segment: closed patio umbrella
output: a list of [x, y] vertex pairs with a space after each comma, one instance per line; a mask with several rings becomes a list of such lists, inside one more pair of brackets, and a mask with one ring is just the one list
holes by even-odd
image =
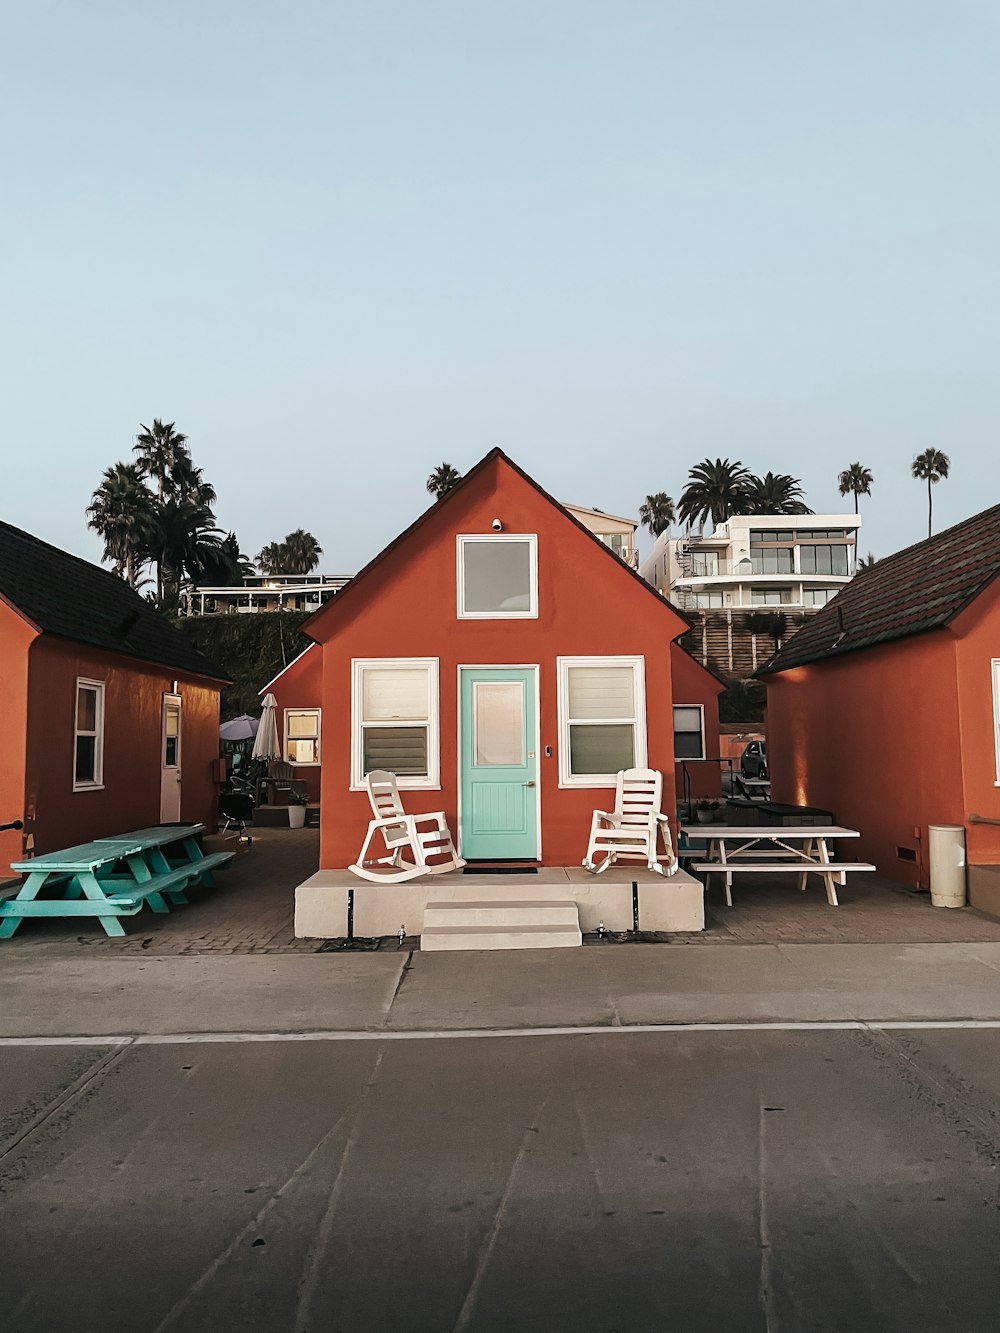
[[222, 724], [219, 729], [220, 739], [227, 742], [236, 743], [251, 739], [256, 736], [259, 725], [259, 719], [245, 714], [230, 720]]
[[277, 700], [273, 694], [268, 693], [263, 700], [263, 708], [252, 752], [252, 758], [267, 761], [279, 759], [281, 754], [277, 730], [276, 713]]

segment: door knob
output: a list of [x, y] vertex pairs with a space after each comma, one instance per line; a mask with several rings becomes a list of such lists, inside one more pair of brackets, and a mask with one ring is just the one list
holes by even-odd
[[532, 788], [536, 786], [535, 780], [531, 780], [524, 783], [523, 785], [526, 787]]

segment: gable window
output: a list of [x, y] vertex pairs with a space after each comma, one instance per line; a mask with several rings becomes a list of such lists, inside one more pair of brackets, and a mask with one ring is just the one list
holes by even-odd
[[700, 705], [675, 705], [673, 709], [674, 749], [675, 760], [693, 759], [705, 759], [704, 719], [704, 708]]
[[366, 773], [376, 769], [388, 770], [397, 776], [400, 788], [438, 788], [440, 784], [438, 710], [438, 659], [355, 659], [353, 667], [352, 712], [352, 789], [363, 788]]
[[992, 672], [994, 729], [996, 760], [996, 785], [1000, 787], [1000, 659], [993, 659], [991, 664]]
[[320, 729], [321, 709], [286, 709], [284, 713], [284, 755], [286, 762], [300, 766], [320, 764]]
[[646, 765], [644, 659], [640, 657], [611, 657], [607, 658], [560, 658], [558, 702], [560, 732], [559, 771], [561, 786], [600, 787], [613, 785], [619, 770]]
[[76, 684], [74, 759], [74, 791], [103, 787], [104, 699], [105, 686], [104, 682], [78, 678]]
[[535, 535], [503, 535], [460, 535], [457, 540], [458, 618], [537, 618], [537, 539]]

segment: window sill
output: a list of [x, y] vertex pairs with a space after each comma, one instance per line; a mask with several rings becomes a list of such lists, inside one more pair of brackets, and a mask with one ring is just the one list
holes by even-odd
[[560, 780], [558, 789], [567, 790], [600, 790], [615, 789], [617, 785], [617, 775], [610, 775], [606, 777], [598, 776], [566, 780]]
[[284, 762], [291, 764], [295, 768], [321, 768], [321, 761], [315, 761], [305, 762], [286, 759]]
[[539, 618], [537, 610], [533, 611], [521, 612], [472, 613], [459, 611], [456, 617], [461, 620], [500, 620], [533, 619]]
[[[402, 791], [442, 791], [441, 783], [408, 782], [403, 779], [397, 779], [397, 790]], [[368, 789], [366, 784], [353, 784], [349, 787], [349, 791], [367, 793]]]
[[95, 791], [101, 791], [105, 789], [105, 785], [102, 783], [74, 783], [72, 789], [74, 793], [78, 792]]

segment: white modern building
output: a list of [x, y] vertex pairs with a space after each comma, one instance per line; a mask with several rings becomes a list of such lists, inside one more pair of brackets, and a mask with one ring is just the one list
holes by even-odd
[[187, 614], [255, 612], [279, 610], [315, 611], [349, 581], [348, 577], [315, 574], [273, 575], [248, 575], [239, 586], [200, 586], [193, 588], [188, 598]]
[[635, 536], [638, 525], [636, 520], [608, 514], [601, 510], [566, 504], [564, 508], [576, 519], [633, 568], [638, 570], [639, 564]]
[[695, 532], [674, 537], [662, 533], [639, 568], [642, 576], [684, 611], [718, 611], [772, 607], [795, 611], [812, 611], [826, 604], [855, 573], [860, 515], [782, 515], [735, 516], [716, 526], [710, 536]]

